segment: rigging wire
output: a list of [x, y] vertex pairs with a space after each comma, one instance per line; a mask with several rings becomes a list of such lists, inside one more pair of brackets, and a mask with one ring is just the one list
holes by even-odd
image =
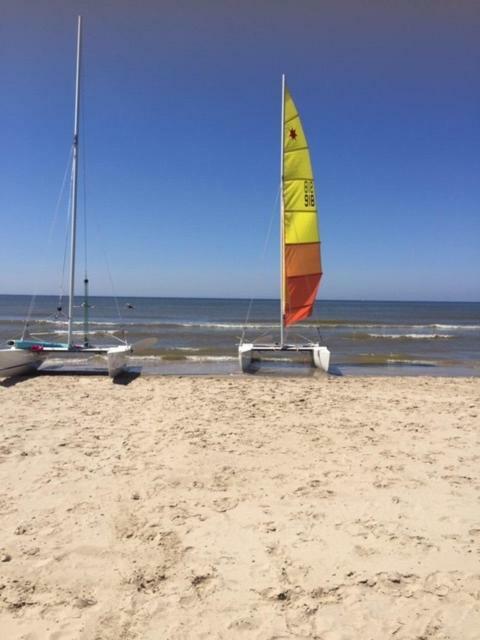
[[86, 132], [84, 110], [83, 108], [80, 110], [82, 123], [82, 137], [83, 141], [82, 146], [82, 162], [83, 184], [83, 216], [84, 248], [84, 265], [85, 279], [87, 279], [88, 269], [88, 244], [87, 221], [87, 190], [86, 186], [87, 182], [86, 163], [86, 150], [87, 146], [86, 141]]
[[[83, 194], [83, 224], [84, 246], [84, 272], [85, 274], [84, 281], [88, 282], [88, 230], [87, 207], [87, 191], [86, 150], [87, 146], [86, 139], [85, 114], [85, 110], [81, 107], [80, 114], [82, 129], [82, 154]], [[95, 224], [94, 226], [102, 251], [105, 262], [108, 278], [118, 318], [123, 326], [123, 319], [121, 314], [119, 302], [116, 293], [111, 272], [109, 259], [103, 234], [99, 224], [98, 219], [94, 218]], [[85, 299], [86, 311], [88, 314], [88, 301]], [[83, 105], [83, 95], [79, 96]], [[83, 79], [86, 74], [82, 69]], [[125, 335], [125, 328], [122, 333]], [[117, 336], [113, 336], [117, 339]]]
[[83, 178], [83, 225], [84, 247], [84, 296], [83, 307], [84, 339], [84, 345], [85, 347], [89, 346], [89, 307], [90, 309], [88, 290], [89, 285], [88, 272], [88, 240], [87, 217], [87, 194], [86, 161], [86, 150], [87, 146], [86, 141], [86, 132], [84, 111], [83, 106], [80, 111], [81, 123], [82, 121], [83, 139], [82, 170]]
[[52, 241], [53, 230], [56, 223], [57, 218], [60, 205], [64, 193], [68, 175], [71, 168], [71, 162], [72, 158], [73, 148], [71, 147], [69, 151], [65, 170], [64, 175], [61, 186], [60, 191], [55, 208], [54, 213], [53, 219], [50, 228], [48, 238], [48, 242]]
[[[278, 204], [280, 196], [280, 187], [277, 191], [268, 226], [262, 250], [259, 259], [259, 269], [263, 264], [265, 259], [267, 247], [270, 239], [273, 224], [273, 220], [278, 208]], [[243, 342], [247, 328], [249, 322], [253, 304], [255, 297], [250, 298], [246, 316], [240, 340], [240, 344]]]
[[[68, 175], [71, 164], [72, 153], [73, 149], [70, 147], [63, 178], [58, 195], [47, 236], [47, 242], [42, 245], [43, 253], [42, 263], [53, 239], [53, 233], [57, 223], [59, 210], [63, 199]], [[38, 294], [38, 284], [35, 291], [32, 295], [24, 322], [24, 325], [22, 333], [22, 340], [26, 336], [33, 312], [35, 306], [36, 298]]]
[[[114, 300], [116, 310], [119, 321], [121, 325], [124, 325], [124, 321], [121, 314], [119, 302], [115, 289], [112, 275], [111, 273], [109, 257], [106, 249], [106, 245], [102, 231], [99, 224], [97, 219], [95, 227], [99, 242], [102, 249], [103, 257], [105, 261], [106, 268], [110, 286]], [[123, 330], [124, 339], [126, 339], [126, 332], [124, 327]]]
[[68, 238], [72, 212], [72, 185], [69, 191], [67, 223], [65, 228], [64, 247], [62, 267], [61, 273], [60, 286], [60, 290], [58, 302], [57, 307], [57, 311], [61, 313], [62, 311], [62, 306], [63, 298], [65, 294], [65, 279], [67, 259], [68, 248], [69, 244]]

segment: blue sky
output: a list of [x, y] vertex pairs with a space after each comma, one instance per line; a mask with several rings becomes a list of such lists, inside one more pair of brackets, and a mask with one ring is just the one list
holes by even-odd
[[[278, 296], [278, 220], [276, 206], [279, 161], [280, 75], [285, 71], [311, 146], [319, 206], [324, 268], [320, 298], [364, 299], [480, 300], [480, 41], [480, 5], [475, 1], [388, 1], [255, 0], [205, 0], [85, 2], [1, 0], [0, 75], [3, 89], [0, 104], [0, 293], [57, 293], [62, 269], [66, 205], [61, 209], [49, 241], [49, 230], [66, 165], [72, 134], [76, 14], [84, 15], [82, 166], [85, 159], [85, 187], [89, 234], [90, 275], [92, 294], [111, 294], [104, 246], [118, 295], [273, 297]], [[272, 215], [272, 229], [265, 253], [263, 247]], [[83, 250], [79, 251], [79, 282], [82, 276]]]

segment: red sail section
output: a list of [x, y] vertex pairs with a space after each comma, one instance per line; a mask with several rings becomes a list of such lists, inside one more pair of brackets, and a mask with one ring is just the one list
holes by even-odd
[[284, 325], [288, 326], [307, 318], [311, 315], [322, 273], [320, 254], [320, 242], [312, 243], [285, 245], [285, 270], [286, 280]]

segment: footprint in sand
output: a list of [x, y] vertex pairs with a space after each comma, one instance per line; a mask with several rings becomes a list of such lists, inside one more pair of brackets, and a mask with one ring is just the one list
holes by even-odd
[[220, 512], [225, 512], [234, 509], [238, 505], [239, 501], [237, 498], [227, 496], [227, 497], [217, 499], [213, 501], [213, 507], [215, 511]]

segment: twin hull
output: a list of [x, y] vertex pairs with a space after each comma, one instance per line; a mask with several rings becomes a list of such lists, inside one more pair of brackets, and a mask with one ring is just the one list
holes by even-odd
[[239, 360], [242, 371], [249, 372], [255, 354], [263, 354], [271, 356], [277, 356], [282, 355], [291, 356], [295, 354], [307, 354], [311, 357], [311, 361], [313, 366], [328, 372], [330, 361], [330, 352], [327, 347], [318, 344], [296, 345], [285, 345], [282, 347], [279, 345], [263, 345], [251, 343], [244, 343], [239, 346]]
[[34, 373], [45, 360], [50, 357], [65, 359], [82, 356], [105, 355], [107, 359], [107, 367], [109, 376], [113, 378], [119, 375], [124, 371], [126, 364], [126, 356], [133, 351], [130, 345], [120, 345], [119, 346], [102, 349], [77, 349], [73, 350], [63, 349], [56, 349], [37, 351], [37, 352], [13, 347], [9, 349], [0, 350], [0, 377], [7, 377], [17, 375], [25, 375]]

